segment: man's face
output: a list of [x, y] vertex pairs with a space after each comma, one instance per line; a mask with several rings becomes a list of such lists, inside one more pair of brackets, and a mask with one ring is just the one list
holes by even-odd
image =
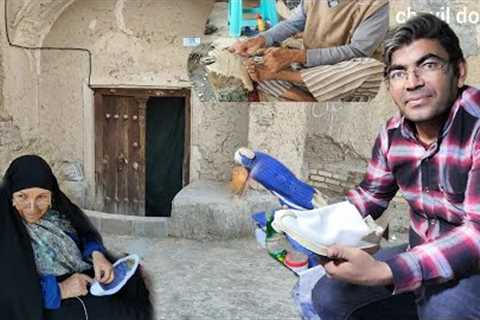
[[438, 118], [443, 115], [449, 110], [457, 95], [458, 89], [463, 86], [466, 75], [465, 63], [459, 63], [459, 76], [454, 75], [453, 67], [449, 62], [449, 55], [437, 40], [427, 39], [420, 39], [395, 51], [392, 55], [388, 83], [390, 94], [403, 115], [409, 120], [415, 123], [427, 122]]

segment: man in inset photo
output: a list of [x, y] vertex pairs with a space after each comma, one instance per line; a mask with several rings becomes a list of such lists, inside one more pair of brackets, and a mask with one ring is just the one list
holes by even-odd
[[[327, 0], [323, 1], [309, 0], [302, 0], [289, 18], [257, 36], [244, 41], [238, 41], [229, 49], [234, 53], [246, 57], [252, 57], [246, 63], [248, 72], [252, 80], [256, 82], [261, 101], [328, 101], [332, 100], [355, 101], [367, 101], [376, 96], [381, 85], [383, 69], [381, 47], [389, 26], [389, 0]], [[300, 45], [295, 45], [293, 49], [285, 42], [283, 47], [274, 47], [294, 36], [300, 37]]]

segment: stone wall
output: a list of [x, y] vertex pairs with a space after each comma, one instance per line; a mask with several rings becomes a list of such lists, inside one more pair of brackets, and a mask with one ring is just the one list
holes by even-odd
[[328, 196], [334, 197], [340, 194], [343, 194], [350, 189], [359, 183], [364, 175], [364, 171], [352, 169], [339, 172], [338, 168], [334, 168], [324, 165], [325, 166], [320, 166], [310, 169], [308, 179], [311, 184], [324, 194]]

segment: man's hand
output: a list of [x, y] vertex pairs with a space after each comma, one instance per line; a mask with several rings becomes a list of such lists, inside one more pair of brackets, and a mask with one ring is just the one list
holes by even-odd
[[247, 59], [244, 63], [245, 66], [250, 77], [252, 81], [258, 82], [266, 80], [271, 80], [276, 79], [277, 73], [278, 72], [272, 72], [262, 64], [258, 64], [254, 61], [251, 59]]
[[295, 62], [305, 64], [305, 51], [297, 49], [275, 48], [268, 48], [265, 52], [263, 65], [271, 72], [275, 73], [280, 71], [288, 67]]
[[386, 263], [376, 260], [369, 254], [360, 249], [356, 248], [336, 245], [329, 248], [328, 251], [328, 257], [335, 260], [323, 264], [327, 274], [328, 275], [333, 278], [355, 284], [368, 286], [387, 285], [392, 283], [392, 271]]
[[114, 277], [113, 266], [105, 257], [102, 253], [98, 251], [94, 251], [92, 254], [93, 265], [95, 274], [95, 278], [98, 282], [107, 284], [113, 281]]
[[265, 47], [266, 42], [264, 37], [262, 36], [256, 36], [258, 37], [250, 38], [248, 39], [243, 41], [239, 40], [236, 41], [228, 50], [233, 53], [246, 57], [253, 55], [259, 49]]
[[93, 282], [93, 279], [84, 274], [76, 273], [71, 276], [60, 283], [59, 284], [61, 296], [62, 299], [73, 298], [73, 297], [84, 296], [88, 294], [88, 290], [87, 285]]

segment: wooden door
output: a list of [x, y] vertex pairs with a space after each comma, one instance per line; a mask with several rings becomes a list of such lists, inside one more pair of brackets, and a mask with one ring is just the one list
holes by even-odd
[[97, 206], [103, 212], [136, 215], [145, 215], [145, 114], [147, 98], [142, 97], [101, 94], [103, 92], [95, 92], [95, 131], [96, 141], [95, 145], [96, 169], [96, 186]]

